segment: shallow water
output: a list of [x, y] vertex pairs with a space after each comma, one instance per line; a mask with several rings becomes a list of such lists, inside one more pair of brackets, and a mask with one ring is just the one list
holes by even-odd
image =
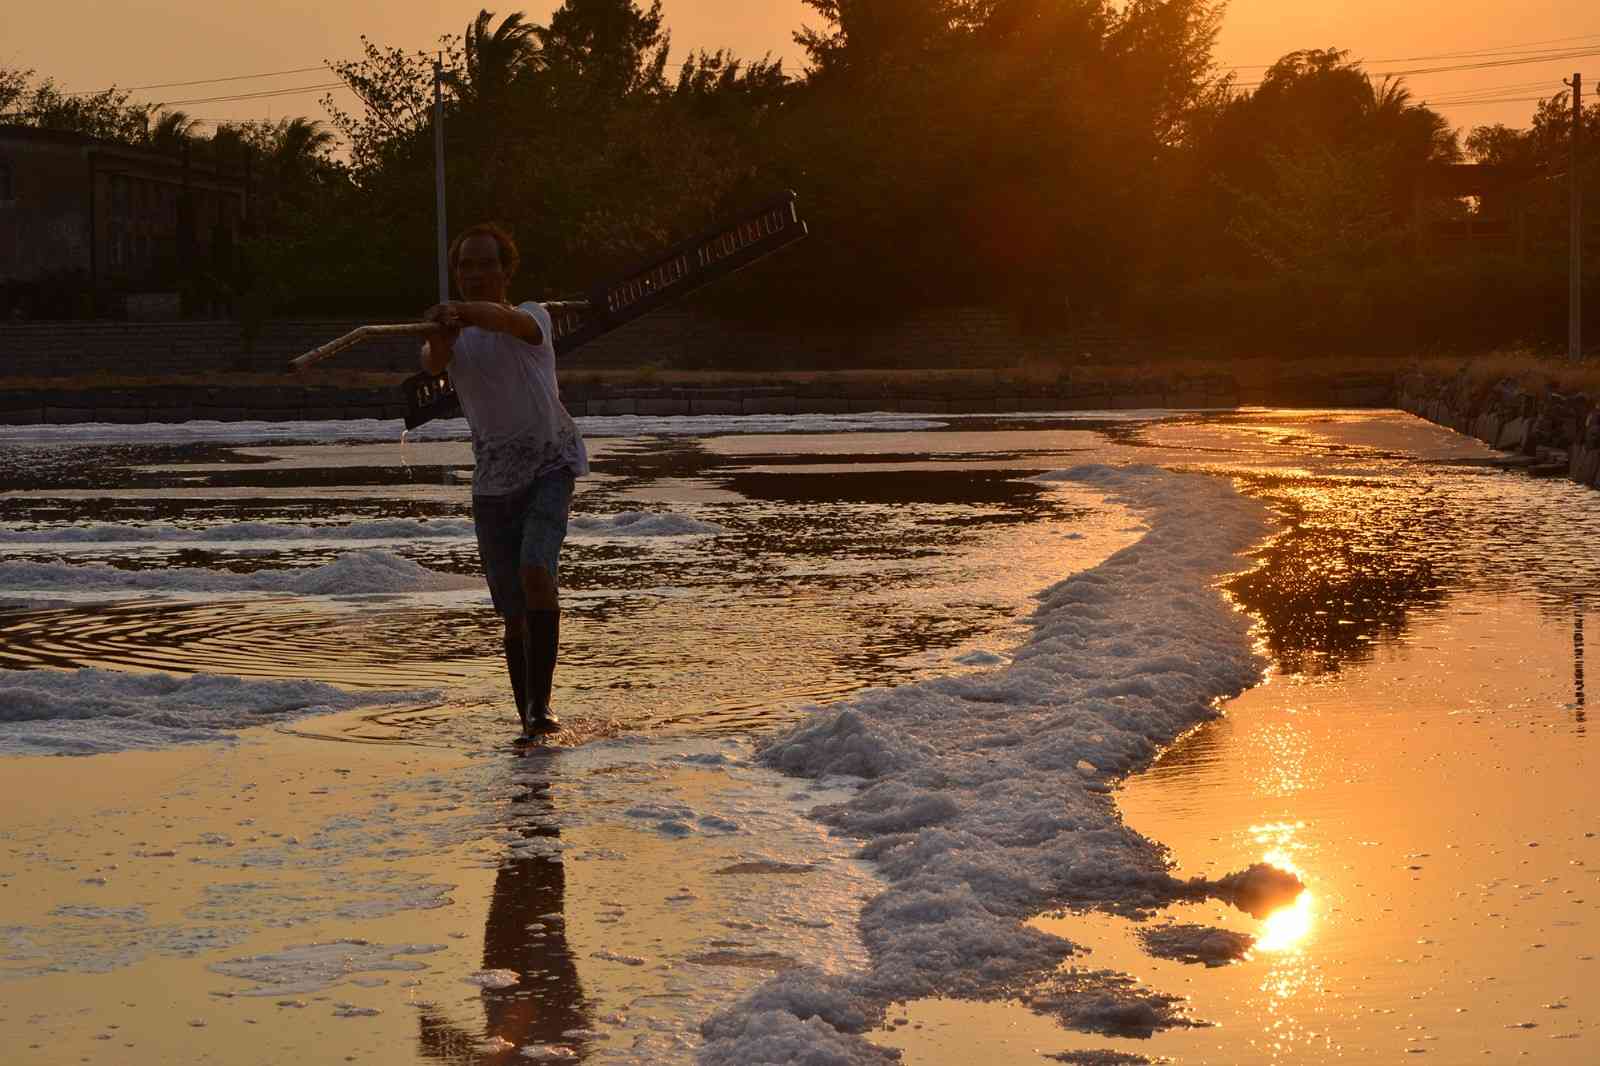
[[[593, 768], [553, 762], [504, 800], [501, 843], [483, 856], [506, 892], [447, 873], [462, 904], [483, 911], [482, 968], [557, 975], [550, 993], [472, 992], [466, 1007], [424, 1011], [412, 1055], [432, 1061], [500, 1061], [475, 1045], [528, 1002], [592, 1025], [623, 988], [687, 1005], [660, 1018], [674, 1041], [650, 1054], [685, 1056], [703, 1010], [771, 968], [783, 938], [713, 929], [771, 903], [759, 893], [717, 909], [704, 887], [638, 908], [627, 935], [611, 936], [615, 910], [572, 911], [573, 883], [605, 871], [593, 892], [614, 899], [638, 869], [684, 862], [668, 830], [631, 828], [627, 816], [559, 829], [617, 862], [556, 861], [506, 841], [548, 836], [565, 797], [601, 807], [662, 789], [698, 815], [752, 820], [748, 801], [707, 803], [690, 781], [607, 771], [666, 734], [705, 738], [770, 733], [814, 703], [954, 672], [979, 670], [1022, 640], [1032, 594], [1139, 537], [1138, 522], [1089, 492], [1027, 481], [1032, 474], [1085, 462], [1148, 462], [1231, 477], [1282, 515], [1282, 529], [1228, 592], [1255, 617], [1275, 674], [1123, 785], [1117, 800], [1132, 827], [1169, 845], [1181, 874], [1220, 874], [1270, 854], [1300, 869], [1311, 890], [1296, 910], [1261, 922], [1205, 906], [1156, 915], [1040, 917], [1038, 924], [1094, 950], [1072, 964], [1119, 969], [1189, 998], [1192, 1017], [1221, 1025], [1147, 1035], [1074, 1034], [1016, 1004], [910, 1004], [881, 1039], [930, 1061], [1099, 1049], [1192, 1062], [1366, 1061], [1418, 1052], [1446, 1061], [1529, 1052], [1535, 1061], [1579, 1062], [1596, 1020], [1581, 991], [1597, 953], [1598, 871], [1583, 674], [1600, 626], [1591, 592], [1600, 514], [1594, 493], [1475, 466], [1487, 450], [1407, 417], [1381, 413], [1260, 412], [1109, 420], [958, 419], [897, 432], [606, 438], [574, 510], [585, 517], [660, 510], [720, 528], [715, 534], [646, 538], [577, 532], [563, 561], [567, 614], [558, 702], [581, 736], [614, 737]], [[495, 621], [480, 590], [315, 596], [216, 592], [112, 597], [58, 586], [0, 591], [36, 606], [0, 610], [0, 667], [212, 671], [260, 679], [311, 678], [355, 689], [441, 689], [422, 703], [287, 727], [316, 738], [439, 746], [477, 756], [508, 720]], [[327, 538], [60, 543], [0, 538], [0, 561], [203, 568], [239, 574], [325, 564], [358, 547], [383, 549], [443, 573], [477, 573], [468, 534], [355, 544], [336, 527], [384, 519], [460, 521], [467, 514], [463, 443], [143, 443], [5, 449], [0, 531], [42, 534], [65, 523], [219, 530], [242, 520], [329, 527]], [[1264, 935], [1249, 960], [1214, 969], [1148, 958], [1135, 929], [1181, 919]], [[563, 938], [499, 935], [506, 900], [533, 873], [567, 883]], [[859, 950], [850, 937], [823, 938], [797, 956], [842, 966]], [[653, 979], [595, 952], [677, 960]], [[564, 1031], [529, 1021], [521, 1031], [549, 1043]], [[803, 832], [782, 853], [804, 858]]]
[[[1221, 452], [1205, 466], [1228, 474], [1283, 513], [1287, 525], [1228, 590], [1254, 616], [1275, 668], [1265, 684], [1228, 703], [1225, 716], [1195, 729], [1115, 794], [1128, 825], [1169, 846], [1179, 876], [1211, 876], [1264, 859], [1296, 870], [1309, 887], [1296, 905], [1260, 920], [1213, 903], [1133, 916], [1063, 912], [1032, 923], [1086, 949], [1064, 967], [1129, 972], [1154, 990], [1185, 996], [1196, 1027], [1070, 1033], [1019, 1003], [910, 1003], [879, 1039], [921, 1061], [960, 1061], [980, 1047], [1005, 1049], [1019, 1058], [1105, 1051], [1109, 1060], [1226, 1063], [1378, 1061], [1422, 1053], [1449, 1062], [1526, 1058], [1551, 1063], [1589, 1062], [1599, 1018], [1587, 993], [1600, 964], [1600, 813], [1595, 812], [1585, 670], [1599, 652], [1593, 582], [1600, 546], [1600, 499], [1567, 483], [1534, 481], [1463, 464], [1473, 450], [1446, 438], [1401, 443], [1416, 425], [1383, 426], [1382, 420], [1264, 416], [1215, 424], [1164, 424], [1139, 434], [1143, 447]], [[1151, 957], [1138, 934], [1180, 923], [1235, 930], [1258, 938], [1245, 960], [1213, 967]], [[1273, 453], [1298, 452], [1297, 470], [1261, 470], [1240, 439], [1270, 439]]]
[[[946, 433], [947, 459], [910, 461], [897, 470], [811, 470], [809, 451], [823, 441], [856, 440], [867, 453], [923, 445], [920, 435], [762, 437], [780, 473], [690, 439], [604, 440], [574, 505], [574, 530], [562, 559], [565, 617], [559, 702], [566, 713], [613, 722], [625, 730], [762, 728], [791, 717], [805, 704], [963, 668], [953, 660], [984, 645], [1014, 645], [1032, 593], [1058, 579], [1074, 557], [1096, 558], [1131, 538], [1125, 518], [1079, 492], [1026, 482], [1026, 476], [1068, 462], [1069, 450], [1013, 433]], [[143, 525], [145, 537], [172, 537], [171, 525], [219, 540], [31, 541], [0, 541], [0, 562], [102, 563], [125, 569], [192, 567], [241, 573], [325, 564], [353, 548], [386, 549], [436, 571], [478, 573], [471, 533], [390, 541], [341, 539], [339, 526], [388, 520], [461, 524], [467, 516], [470, 451], [458, 443], [406, 448], [408, 470], [375, 465], [402, 456], [399, 445], [337, 444], [310, 447], [86, 446], [43, 463], [32, 453], [9, 475], [18, 487], [0, 497], [0, 520], [19, 537], [61, 525]], [[0, 591], [49, 606], [0, 612], [0, 668], [85, 666], [220, 672], [255, 678], [300, 678], [371, 688], [451, 686], [451, 702], [482, 706], [503, 689], [499, 626], [482, 589], [420, 597], [301, 597], [175, 594], [107, 602], [107, 593], [78, 591], [47, 576], [40, 588]], [[580, 528], [609, 514], [666, 510], [719, 529], [712, 535], [641, 537]], [[225, 540], [230, 524], [266, 522], [326, 527], [327, 539]], [[341, 490], [337, 499], [307, 500], [307, 482]], [[95, 478], [115, 478], [117, 489], [88, 489]], [[461, 727], [472, 736], [491, 726], [476, 718]]]

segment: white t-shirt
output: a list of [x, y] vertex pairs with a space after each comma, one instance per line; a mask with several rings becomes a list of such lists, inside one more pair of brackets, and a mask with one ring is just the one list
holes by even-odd
[[474, 456], [473, 491], [474, 495], [505, 495], [523, 488], [538, 477], [564, 467], [581, 477], [589, 472], [587, 452], [575, 423], [560, 401], [555, 366], [551, 318], [543, 306], [530, 300], [516, 309], [537, 321], [544, 339], [536, 346], [511, 335], [469, 326], [463, 329], [455, 340], [449, 374], [471, 428]]

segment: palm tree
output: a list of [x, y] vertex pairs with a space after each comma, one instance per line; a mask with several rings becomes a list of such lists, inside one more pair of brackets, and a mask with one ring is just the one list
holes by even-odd
[[509, 87], [536, 58], [535, 25], [526, 21], [523, 13], [515, 12], [505, 17], [496, 29], [489, 29], [495, 13], [482, 9], [465, 31], [464, 46], [465, 71], [445, 72], [444, 79], [464, 104], [482, 106], [501, 99]]
[[304, 180], [316, 171], [336, 141], [335, 134], [319, 120], [297, 117], [281, 120], [273, 132], [272, 165], [280, 181], [289, 184]]
[[1380, 82], [1374, 83], [1370, 76], [1367, 80], [1368, 89], [1366, 107], [1369, 115], [1374, 117], [1399, 115], [1412, 105], [1412, 96], [1403, 79], [1385, 75]]
[[[178, 151], [190, 144], [197, 135], [202, 124], [200, 120], [181, 110], [168, 110], [161, 108], [147, 113], [145, 141], [152, 148], [162, 151]], [[154, 124], [149, 123], [153, 117]]]
[[1414, 165], [1460, 161], [1461, 155], [1459, 140], [1446, 119], [1423, 103], [1416, 103], [1412, 94], [1402, 80], [1386, 76], [1378, 84], [1367, 78], [1368, 93], [1364, 104], [1365, 116], [1375, 134], [1374, 141], [1392, 146], [1400, 158]]

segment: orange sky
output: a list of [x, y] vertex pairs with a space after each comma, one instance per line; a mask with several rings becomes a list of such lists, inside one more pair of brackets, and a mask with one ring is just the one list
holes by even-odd
[[[282, 16], [272, 17], [270, 0], [247, 4], [229, 0], [153, 0], [79, 3], [8, 0], [0, 17], [0, 64], [35, 68], [72, 90], [152, 84], [307, 67], [355, 53], [362, 31], [381, 42], [421, 48], [442, 32], [459, 32], [483, 4], [443, 0], [326, 0], [313, 15], [307, 5], [282, 5]], [[1481, 0], [1473, 4], [1387, 0], [1345, 0], [1336, 4], [1290, 0], [1232, 0], [1218, 54], [1223, 64], [1266, 64], [1293, 48], [1340, 46], [1373, 60], [1552, 42], [1544, 47], [1583, 46], [1586, 42], [1553, 40], [1589, 34], [1597, 55], [1529, 65], [1417, 75], [1407, 78], [1417, 96], [1433, 101], [1458, 127], [1498, 121], [1522, 126], [1533, 109], [1530, 102], [1467, 105], [1444, 102], [1469, 91], [1527, 99], [1560, 90], [1560, 79], [1579, 69], [1600, 84], [1600, 8], [1574, 0]], [[678, 57], [689, 48], [730, 47], [744, 56], [772, 52], [798, 70], [801, 58], [789, 35], [812, 14], [797, 0], [663, 0]], [[316, 92], [278, 98], [180, 105], [207, 120], [321, 114]], [[179, 100], [316, 84], [329, 78], [314, 72], [272, 78], [140, 92], [142, 98]], [[1373, 66], [1377, 70], [1481, 61], [1462, 59]], [[556, 4], [538, 0], [521, 8], [541, 21]], [[1240, 79], [1248, 81], [1260, 71], [1244, 69]]]

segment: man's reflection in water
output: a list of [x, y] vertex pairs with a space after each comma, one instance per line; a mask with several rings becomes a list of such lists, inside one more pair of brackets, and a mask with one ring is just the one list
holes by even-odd
[[[565, 935], [563, 863], [539, 854], [533, 857], [508, 857], [498, 870], [485, 924], [482, 969], [508, 969], [521, 977], [517, 986], [482, 990], [485, 1024], [481, 1034], [470, 1032], [432, 1010], [422, 1011], [419, 1038], [422, 1053], [427, 1059], [454, 1064], [519, 1062], [515, 1049], [485, 1050], [484, 1041], [499, 1037], [518, 1048], [543, 1042], [580, 1047], [561, 1035], [569, 1030], [589, 1027], [589, 1012]], [[555, 826], [537, 824], [553, 811], [546, 782], [513, 799], [509, 827], [527, 839], [560, 836]]]
[[1575, 719], [1582, 734], [1586, 721], [1586, 704], [1584, 658], [1585, 650], [1584, 617], [1585, 603], [1581, 597], [1575, 597], [1573, 603], [1573, 649], [1574, 671], [1574, 703]]

